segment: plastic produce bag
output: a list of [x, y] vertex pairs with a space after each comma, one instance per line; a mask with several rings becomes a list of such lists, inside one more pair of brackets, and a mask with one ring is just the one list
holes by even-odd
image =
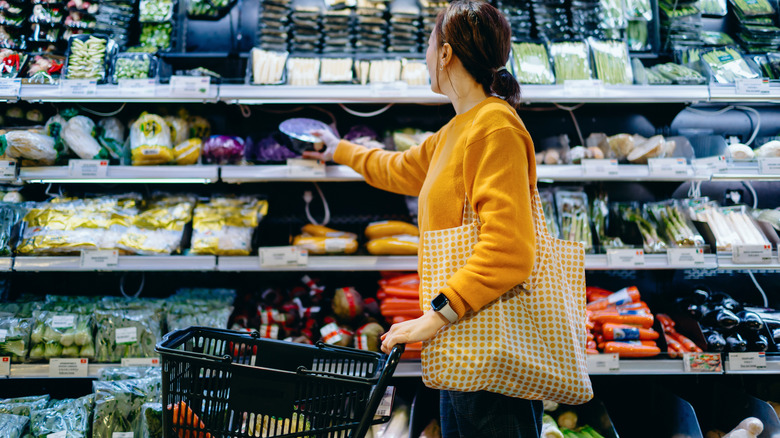
[[115, 117], [101, 119], [98, 123], [99, 132], [98, 139], [100, 144], [110, 155], [114, 159], [118, 159], [124, 156], [124, 150], [125, 128], [124, 124]]
[[13, 361], [18, 362], [25, 360], [29, 347], [31, 323], [30, 319], [14, 317], [0, 317], [0, 356], [10, 356]]
[[118, 367], [109, 367], [103, 368], [98, 372], [98, 381], [112, 381], [153, 378], [161, 379], [161, 367], [148, 366], [126, 367], [116, 366]]
[[30, 434], [33, 438], [45, 438], [52, 433], [65, 432], [65, 438], [88, 438], [91, 424], [91, 418], [95, 396], [91, 394], [77, 399], [66, 399], [51, 403], [49, 408], [31, 411]]
[[[179, 297], [173, 296], [166, 315], [167, 321], [167, 330], [171, 331], [183, 329], [192, 326], [200, 326], [218, 328], [227, 328], [229, 320], [233, 310], [232, 305], [233, 299], [228, 298], [226, 302], [221, 300], [209, 299], [186, 298], [180, 295]], [[233, 292], [233, 298], [236, 294]]]
[[203, 144], [203, 149], [202, 153], [205, 162], [215, 164], [238, 164], [244, 159], [245, 145], [244, 140], [238, 137], [220, 135], [216, 135], [208, 138]]
[[0, 413], [0, 436], [7, 438], [20, 438], [22, 435], [29, 421], [29, 417], [9, 414], [4, 414]]
[[85, 116], [76, 116], [69, 119], [62, 132], [62, 139], [66, 146], [82, 159], [99, 159], [108, 157], [108, 153], [104, 152], [102, 147], [94, 137], [95, 129], [95, 123], [89, 118]]
[[608, 84], [622, 84], [629, 85], [633, 83], [633, 75], [630, 63], [627, 44], [623, 41], [602, 41], [592, 38], [589, 41], [591, 50], [593, 55], [593, 61], [596, 72], [596, 77]]
[[30, 160], [42, 165], [53, 165], [57, 157], [57, 152], [55, 149], [55, 142], [53, 138], [48, 136], [30, 131], [9, 131], [0, 138], [0, 150], [4, 149], [6, 155], [11, 158], [20, 158]]
[[252, 236], [260, 221], [267, 213], [268, 205], [267, 201], [249, 197], [239, 198], [214, 198], [207, 202], [198, 204], [195, 209], [193, 221], [193, 230], [191, 250], [194, 254], [215, 255], [249, 255], [252, 250]]
[[592, 78], [589, 57], [588, 45], [582, 41], [565, 41], [553, 43], [550, 47], [550, 54], [554, 60], [556, 83], [562, 84], [567, 80], [588, 80]]
[[45, 409], [47, 407], [49, 400], [49, 395], [23, 397], [0, 400], [0, 414], [9, 414], [23, 416], [29, 418], [33, 410]]
[[512, 43], [512, 51], [515, 64], [514, 69], [517, 80], [522, 84], [553, 84], [555, 80], [545, 44], [528, 42]]
[[197, 163], [200, 157], [203, 142], [197, 138], [192, 138], [176, 145], [174, 149], [174, 164], [179, 165], [192, 165]]
[[92, 432], [92, 438], [112, 438], [114, 433], [131, 432], [136, 436], [141, 436], [144, 421], [143, 404], [151, 402], [161, 402], [162, 392], [161, 378], [146, 378], [140, 379], [113, 381], [99, 381], [93, 382], [93, 389], [95, 396], [95, 411]]
[[134, 122], [130, 131], [130, 141], [132, 165], [149, 165], [164, 164], [173, 160], [173, 151], [171, 140], [170, 128], [166, 122], [162, 117], [151, 114], [143, 114], [139, 119]]
[[163, 436], [162, 418], [163, 414], [162, 403], [146, 403], [142, 406], [143, 418], [141, 438], [162, 438]]
[[110, 363], [120, 362], [122, 358], [134, 358], [157, 357], [154, 348], [161, 335], [161, 306], [152, 301], [113, 302], [105, 299], [99, 306], [95, 313], [97, 330], [96, 338], [97, 350], [96, 361]]
[[17, 225], [23, 216], [23, 208], [20, 206], [15, 204], [0, 202], [0, 256], [11, 256], [11, 238], [14, 227]]
[[713, 80], [719, 83], [732, 83], [739, 79], [749, 79], [761, 77], [760, 75], [751, 68], [744, 59], [739, 51], [729, 47], [708, 50], [701, 54], [701, 59], [706, 66]]
[[171, 139], [171, 143], [177, 145], [187, 140], [189, 135], [189, 124], [186, 119], [180, 117], [168, 116], [164, 118], [170, 130]]
[[44, 127], [44, 133], [54, 139], [54, 148], [57, 152], [59, 158], [67, 156], [69, 151], [67, 147], [62, 140], [62, 132], [67, 122], [65, 118], [58, 114], [49, 118]]
[[591, 252], [593, 248], [593, 242], [590, 224], [587, 195], [582, 192], [567, 191], [561, 190], [555, 193], [557, 211], [561, 238], [565, 240], [582, 242], [585, 246], [585, 252]]
[[73, 313], [65, 313], [49, 311], [34, 311], [33, 316], [33, 327], [30, 337], [30, 360], [47, 360], [53, 358], [67, 357], [74, 358], [94, 358], [95, 351], [91, 310], [94, 306], [85, 307], [75, 306], [70, 309]]
[[117, 243], [118, 248], [133, 254], [149, 255], [172, 254], [182, 249], [182, 242], [185, 225], [191, 221], [195, 201], [194, 197], [185, 195], [177, 196], [156, 195], [153, 199], [149, 200], [132, 220], [132, 225], [123, 232]]

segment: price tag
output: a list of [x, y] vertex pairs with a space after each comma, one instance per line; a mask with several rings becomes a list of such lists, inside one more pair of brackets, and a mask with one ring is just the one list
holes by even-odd
[[611, 267], [640, 267], [645, 265], [645, 260], [644, 251], [641, 249], [607, 249], [607, 264]]
[[280, 247], [265, 247], [259, 248], [260, 267], [273, 267], [296, 266], [306, 266], [308, 263], [308, 251], [294, 246], [284, 246]]
[[118, 83], [119, 89], [122, 94], [129, 94], [135, 96], [156, 96], [156, 79], [119, 79]]
[[733, 247], [732, 259], [734, 263], [755, 264], [766, 264], [772, 262], [772, 249], [771, 245], [737, 245]]
[[388, 386], [382, 399], [381, 400], [376, 412], [375, 416], [380, 417], [388, 417], [392, 414], [392, 410], [395, 392], [395, 387], [392, 386]]
[[287, 159], [287, 174], [291, 177], [316, 177], [318, 178], [326, 176], [326, 167], [325, 163], [317, 160], [301, 159]]
[[83, 269], [104, 269], [113, 268], [118, 266], [118, 250], [81, 250], [80, 267]]
[[703, 248], [668, 248], [667, 251], [668, 264], [673, 267], [694, 267], [705, 265], [704, 252]]
[[718, 156], [696, 159], [691, 160], [695, 172], [708, 174], [726, 171], [728, 167], [726, 157], [721, 155], [722, 156]]
[[10, 376], [10, 370], [11, 358], [9, 357], [0, 357], [0, 377], [6, 377]]
[[685, 372], [716, 373], [722, 373], [723, 371], [720, 353], [683, 353], [683, 364]]
[[137, 327], [128, 327], [126, 328], [117, 328], [115, 331], [116, 344], [131, 344], [137, 342]]
[[737, 94], [764, 95], [770, 94], [770, 84], [768, 79], [757, 78], [749, 79], [746, 78], [742, 79], [736, 79], [735, 84]]
[[60, 81], [60, 90], [63, 95], [78, 96], [93, 96], [97, 94], [97, 80], [77, 79], [64, 79]]
[[592, 96], [601, 94], [603, 90], [603, 82], [600, 80], [566, 80], [564, 83], [564, 92], [582, 95]]
[[67, 438], [67, 431], [61, 431], [59, 432], [58, 432], [50, 434], [47, 435], [47, 438]]
[[74, 159], [69, 161], [69, 175], [73, 178], [104, 178], [107, 176], [108, 166], [108, 160], [92, 160]]
[[170, 92], [173, 97], [208, 97], [209, 95], [211, 86], [209, 77], [187, 76], [171, 76], [170, 81]]
[[4, 78], [0, 80], [0, 96], [7, 97], [11, 97], [15, 99], [18, 99], [20, 93], [21, 85], [21, 79], [12, 79]]
[[371, 94], [374, 96], [399, 97], [406, 96], [408, 91], [408, 84], [405, 82], [399, 81], [397, 82], [375, 83], [371, 83], [370, 86]]
[[620, 371], [619, 360], [619, 354], [615, 353], [609, 354], [590, 354], [586, 356], [587, 364], [589, 373], [605, 373], [618, 372]]
[[0, 342], [5, 342], [6, 340], [8, 330], [4, 329], [0, 329]]
[[134, 438], [134, 433], [132, 432], [113, 432], [111, 436], [111, 438]]
[[758, 158], [759, 170], [759, 174], [780, 174], [780, 157], [772, 157], [768, 158]]
[[728, 369], [731, 371], [752, 371], [766, 369], [766, 358], [764, 352], [750, 352], [746, 353], [728, 353]]
[[593, 176], [597, 177], [618, 175], [618, 161], [615, 159], [584, 159], [581, 163], [583, 174], [585, 176]]
[[52, 329], [64, 329], [71, 328], [75, 327], [75, 315], [69, 314], [61, 314], [59, 315], [53, 315], [50, 324]]
[[10, 160], [0, 160], [0, 180], [12, 180], [16, 179], [16, 161]]
[[49, 370], [49, 377], [79, 377], [84, 378], [88, 376], [88, 359], [70, 359], [58, 358], [56, 359], [50, 359]]
[[651, 176], [684, 176], [688, 175], [688, 166], [685, 158], [652, 158], [648, 160], [649, 172]]
[[123, 358], [121, 361], [121, 366], [124, 367], [147, 366], [160, 366], [160, 358]]

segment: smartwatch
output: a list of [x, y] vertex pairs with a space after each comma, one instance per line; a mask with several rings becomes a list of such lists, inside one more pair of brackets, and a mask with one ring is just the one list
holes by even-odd
[[450, 305], [448, 298], [443, 293], [439, 293], [431, 302], [431, 306], [433, 310], [439, 313], [447, 319], [451, 323], [455, 323], [458, 319], [458, 314], [454, 311]]

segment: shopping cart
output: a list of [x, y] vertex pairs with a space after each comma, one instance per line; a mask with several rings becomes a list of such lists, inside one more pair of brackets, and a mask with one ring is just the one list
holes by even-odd
[[258, 333], [242, 333], [228, 330], [199, 327], [192, 327], [167, 334], [155, 348], [162, 356], [163, 438], [275, 437], [362, 438], [372, 424], [387, 422], [390, 414], [375, 419], [375, 414], [404, 349], [404, 345], [397, 345], [389, 355], [324, 344], [306, 345], [260, 338]]

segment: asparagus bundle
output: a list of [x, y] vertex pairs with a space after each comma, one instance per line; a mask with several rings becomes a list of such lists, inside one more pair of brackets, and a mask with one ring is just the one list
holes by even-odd
[[669, 62], [671, 63], [660, 64], [653, 67], [652, 71], [661, 77], [676, 84], [683, 85], [698, 85], [706, 83], [706, 79], [696, 71], [684, 66]]
[[673, 202], [646, 204], [645, 206], [650, 215], [663, 231], [668, 241], [672, 246], [679, 247], [690, 247], [701, 246], [704, 244], [704, 240], [700, 234], [695, 230], [679, 207]]
[[583, 242], [586, 252], [590, 252], [593, 247], [593, 241], [590, 226], [590, 220], [588, 210], [588, 199], [584, 192], [558, 191], [556, 194], [556, 203], [558, 210], [558, 215], [560, 226], [561, 238], [565, 240]]
[[523, 84], [551, 84], [555, 82], [555, 78], [552, 71], [546, 47], [542, 44], [528, 42], [512, 43], [512, 49], [515, 66], [515, 75], [518, 81]]
[[589, 41], [591, 50], [593, 54], [593, 63], [595, 67], [597, 78], [608, 84], [633, 84], [633, 78], [628, 51], [628, 47], [624, 41], [603, 41], [592, 38]]
[[713, 49], [702, 54], [702, 59], [709, 69], [712, 76], [718, 83], [732, 83], [741, 78], [749, 79], [759, 77], [759, 74], [754, 71], [746, 62], [740, 52], [730, 47]]
[[718, 208], [714, 202], [711, 202], [695, 208], [693, 213], [696, 220], [702, 221], [707, 223], [715, 236], [718, 251], [733, 251], [733, 247], [739, 245], [752, 244], [763, 245], [769, 243], [765, 236], [756, 226], [747, 212], [744, 206], [738, 206], [722, 208]]
[[647, 220], [641, 213], [639, 209], [636, 205], [619, 204], [618, 209], [623, 220], [629, 222], [636, 224], [643, 239], [643, 248], [646, 253], [657, 253], [666, 251], [666, 244], [657, 233], [654, 225]]
[[588, 48], [586, 42], [576, 41], [554, 42], [550, 48], [550, 53], [553, 58], [554, 62], [556, 82], [561, 84], [568, 80], [586, 80], [591, 79], [591, 70], [588, 55]]
[[591, 214], [596, 232], [599, 239], [600, 246], [604, 248], [617, 248], [624, 247], [625, 245], [620, 237], [613, 237], [607, 236], [607, 231], [609, 212], [606, 193], [602, 192], [594, 199], [591, 208]]
[[545, 219], [549, 233], [553, 236], [559, 236], [559, 232], [555, 217], [554, 205], [553, 200], [553, 194], [549, 191], [541, 191], [540, 194]]

